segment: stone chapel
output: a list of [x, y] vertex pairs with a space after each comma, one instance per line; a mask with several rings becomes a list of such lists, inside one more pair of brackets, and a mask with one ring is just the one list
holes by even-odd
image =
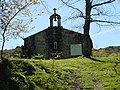
[[[23, 50], [25, 58], [31, 58], [31, 56], [36, 55], [38, 54], [43, 55], [43, 59], [47, 59], [62, 58], [60, 59], [64, 58], [68, 58], [77, 56], [82, 55], [82, 46], [83, 34], [73, 31], [63, 28], [63, 26], [61, 24], [61, 16], [56, 13], [56, 9], [54, 7], [54, 13], [50, 16], [49, 20], [50, 18], [50, 26], [44, 30], [41, 31], [28, 37], [24, 38], [24, 48]], [[54, 22], [58, 24], [56, 25], [54, 25]]]

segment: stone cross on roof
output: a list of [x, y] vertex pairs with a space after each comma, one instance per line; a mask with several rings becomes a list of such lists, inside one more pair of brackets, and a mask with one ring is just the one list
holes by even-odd
[[54, 8], [53, 11], [54, 9], [54, 14], [56, 14], [56, 10], [58, 9]]
[[54, 13], [55, 17], [54, 16], [54, 21], [57, 21], [56, 12], [57, 9], [55, 8], [53, 9]]
[[53, 9], [54, 13], [50, 16], [49, 20], [50, 18], [50, 26], [54, 27], [53, 26], [53, 21], [57, 21], [57, 26], [61, 26], [61, 16], [56, 13], [57, 8], [56, 10], [56, 8]]

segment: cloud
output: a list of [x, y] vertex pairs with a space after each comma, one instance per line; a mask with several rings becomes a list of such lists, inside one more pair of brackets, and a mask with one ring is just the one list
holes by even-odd
[[98, 33], [96, 33], [92, 35], [90, 36], [93, 37], [106, 33], [114, 31], [116, 31], [120, 30], [120, 27], [116, 27], [118, 28], [113, 28], [103, 31], [102, 31]]

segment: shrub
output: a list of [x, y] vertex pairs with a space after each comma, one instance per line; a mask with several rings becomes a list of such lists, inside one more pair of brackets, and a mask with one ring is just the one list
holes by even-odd
[[43, 55], [39, 54], [32, 56], [32, 59], [43, 59]]

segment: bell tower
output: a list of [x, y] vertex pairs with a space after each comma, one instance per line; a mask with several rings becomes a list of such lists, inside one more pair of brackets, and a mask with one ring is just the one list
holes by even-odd
[[56, 8], [53, 9], [54, 13], [54, 14], [51, 15], [49, 19], [50, 19], [50, 27], [54, 27], [54, 25], [55, 27], [54, 22], [57, 22], [57, 26], [61, 26], [61, 16], [56, 13], [57, 8], [56, 10]]

